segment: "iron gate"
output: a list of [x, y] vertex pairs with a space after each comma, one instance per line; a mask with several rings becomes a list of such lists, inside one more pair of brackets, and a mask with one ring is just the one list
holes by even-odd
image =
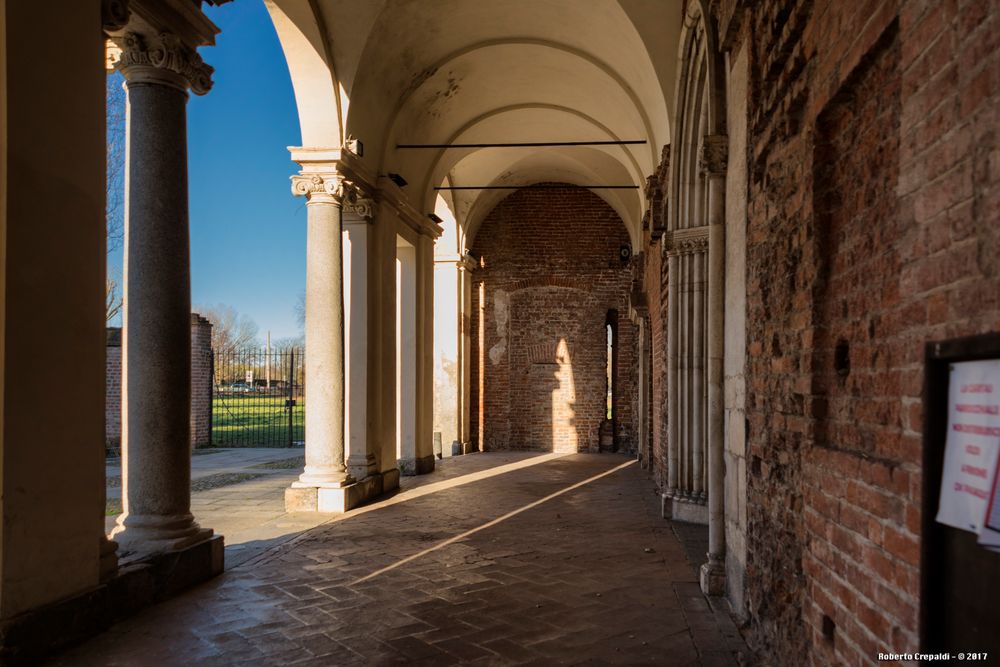
[[304, 356], [301, 348], [271, 349], [259, 349], [213, 350], [211, 444], [218, 447], [290, 447], [304, 443]]

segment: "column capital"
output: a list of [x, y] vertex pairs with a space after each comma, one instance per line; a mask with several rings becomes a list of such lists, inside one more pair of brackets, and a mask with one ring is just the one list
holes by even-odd
[[195, 49], [189, 46], [175, 33], [163, 32], [153, 35], [129, 31], [111, 39], [118, 48], [118, 58], [114, 61], [114, 53], [110, 54], [115, 69], [121, 72], [129, 83], [149, 83], [170, 86], [185, 92], [189, 89], [197, 95], [204, 95], [212, 88], [214, 68], [204, 62]]
[[331, 172], [303, 171], [291, 177], [291, 189], [294, 196], [306, 196], [308, 203], [328, 203], [342, 206], [345, 214], [370, 221], [375, 217], [376, 203], [358, 184], [336, 171]]
[[340, 203], [343, 197], [344, 190], [342, 177], [337, 173], [303, 172], [290, 176], [292, 194], [296, 196], [305, 196], [310, 203], [316, 200], [322, 199], [331, 203]]
[[200, 4], [185, 0], [102, 0], [102, 23], [104, 32], [113, 43], [108, 50], [109, 68], [120, 70], [130, 83], [150, 83], [168, 86], [202, 95], [211, 89], [213, 68], [205, 63], [197, 52], [198, 47], [213, 44], [219, 29], [201, 11]]
[[702, 171], [710, 175], [723, 175], [727, 172], [728, 154], [728, 136], [724, 135], [707, 135], [703, 139], [699, 157], [699, 164]]
[[353, 219], [344, 221], [348, 223], [355, 222], [374, 223], [376, 215], [377, 204], [374, 198], [367, 196], [359, 189], [353, 193], [353, 199], [350, 193], [344, 198], [343, 205], [344, 213]]
[[459, 269], [463, 271], [470, 272], [475, 270], [479, 264], [476, 258], [469, 254], [463, 254], [456, 263]]
[[292, 159], [303, 169], [291, 177], [293, 195], [306, 196], [309, 202], [339, 204], [344, 207], [344, 212], [363, 218], [373, 218], [375, 213], [374, 180], [356, 155], [347, 148], [301, 147], [288, 147]]
[[469, 272], [475, 269], [478, 265], [476, 259], [469, 254], [447, 253], [434, 255], [434, 265], [454, 265], [458, 270]]

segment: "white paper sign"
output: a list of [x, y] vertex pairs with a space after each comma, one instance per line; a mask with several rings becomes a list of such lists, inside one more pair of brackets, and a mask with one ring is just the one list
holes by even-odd
[[980, 533], [992, 491], [1000, 443], [1000, 360], [951, 363], [950, 370], [947, 435], [939, 510], [936, 521], [953, 527]]
[[998, 454], [993, 476], [993, 481], [983, 526], [980, 532], [978, 543], [995, 551], [1000, 551], [1000, 454]]

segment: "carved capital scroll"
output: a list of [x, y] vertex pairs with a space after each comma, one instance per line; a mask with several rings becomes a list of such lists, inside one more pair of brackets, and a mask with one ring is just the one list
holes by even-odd
[[204, 62], [195, 49], [187, 45], [177, 36], [168, 32], [162, 32], [152, 38], [137, 32], [127, 32], [115, 41], [121, 50], [119, 58], [115, 66], [126, 78], [129, 82], [148, 82], [174, 86], [185, 90], [188, 88], [197, 95], [204, 95], [211, 89], [214, 68]]

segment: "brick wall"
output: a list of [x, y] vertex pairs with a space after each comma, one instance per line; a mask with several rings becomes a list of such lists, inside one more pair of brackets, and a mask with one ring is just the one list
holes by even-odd
[[212, 351], [211, 342], [212, 324], [205, 318], [195, 313], [191, 314], [191, 441], [194, 448], [211, 445], [211, 422], [212, 362]]
[[[606, 414], [607, 317], [610, 310], [617, 312], [617, 357], [615, 411], [618, 450], [635, 451], [636, 327], [628, 320], [628, 297], [632, 283], [632, 266], [619, 260], [620, 246], [629, 245], [629, 236], [620, 218], [603, 200], [587, 190], [570, 186], [558, 189], [522, 189], [510, 195], [489, 214], [477, 234], [470, 252], [485, 264], [474, 272], [472, 313], [480, 313], [479, 282], [485, 285], [484, 321], [477, 316], [472, 323], [472, 342], [478, 347], [480, 327], [485, 335], [483, 355], [475, 349], [472, 359], [482, 359], [485, 370], [484, 393], [480, 402], [479, 364], [473, 364], [471, 405], [483, 407], [471, 414], [473, 438], [482, 449], [534, 449], [568, 451], [598, 451], [598, 427]], [[478, 443], [481, 418], [486, 442]]]
[[[192, 340], [191, 359], [192, 387], [191, 408], [191, 435], [192, 447], [210, 446], [212, 365], [211, 350], [211, 324], [208, 320], [193, 313], [191, 317], [191, 334]], [[106, 448], [119, 449], [121, 441], [121, 401], [122, 361], [121, 328], [108, 328], [107, 333], [106, 372], [106, 411], [105, 418]]]
[[105, 419], [106, 429], [105, 440], [106, 449], [113, 451], [120, 449], [121, 437], [121, 391], [122, 367], [121, 328], [107, 328], [106, 357], [106, 382]]
[[994, 3], [972, 0], [887, 0], [879, 1], [766, 0], [755, 3], [715, 2], [729, 44], [746, 43], [750, 57], [747, 264], [747, 317], [748, 517], [746, 589], [750, 642], [768, 664], [872, 664], [878, 650], [916, 647], [920, 527], [923, 346], [928, 340], [1000, 330], [1000, 224], [1000, 146], [997, 135], [1000, 124], [1000, 17]]

